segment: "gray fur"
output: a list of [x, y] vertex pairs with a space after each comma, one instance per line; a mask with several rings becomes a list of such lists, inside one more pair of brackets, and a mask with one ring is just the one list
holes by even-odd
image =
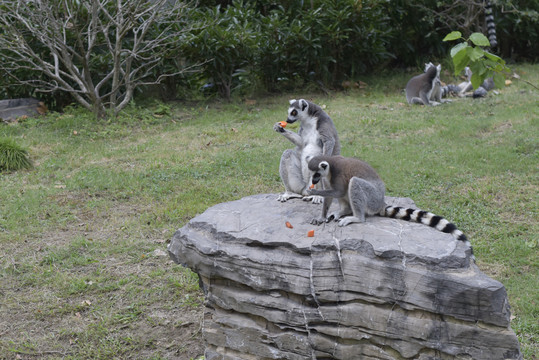
[[471, 97], [475, 98], [484, 97], [489, 93], [487, 92], [495, 88], [494, 82], [492, 78], [488, 78], [484, 80], [480, 87], [474, 90], [471, 82], [472, 72], [470, 68], [466, 66], [465, 71], [466, 81], [462, 82], [458, 85], [448, 85], [449, 91], [460, 97]]
[[457, 85], [450, 84], [448, 86], [451, 90], [452, 93], [459, 97], [461, 97], [465, 96], [465, 93], [473, 90], [473, 87], [471, 81], [472, 72], [470, 68], [469, 67], [465, 67], [465, 72], [466, 80]]
[[[309, 161], [308, 168], [313, 172], [312, 179], [313, 184], [322, 182], [323, 189], [309, 189], [310, 194], [324, 197], [321, 216], [312, 220], [311, 223], [318, 225], [333, 220], [338, 221], [339, 226], [345, 226], [352, 223], [360, 223], [365, 222], [368, 215], [377, 215], [421, 223], [432, 227], [440, 231], [452, 234], [456, 239], [464, 242], [469, 246], [469, 242], [466, 237], [456, 226], [445, 219], [429, 212], [418, 209], [409, 209], [385, 205], [385, 185], [375, 170], [367, 163], [358, 159], [339, 156], [316, 156]], [[328, 216], [328, 211], [334, 197], [337, 198], [341, 208]]]
[[429, 99], [432, 102], [443, 103], [452, 102], [448, 99], [442, 99], [443, 96], [447, 96], [448, 91], [447, 87], [443, 86], [440, 78], [441, 66], [440, 64], [436, 66], [430, 62], [425, 64], [425, 72], [427, 72], [430, 67], [436, 67], [437, 71], [436, 79], [434, 83], [433, 89], [431, 95]]
[[481, 86], [482, 87], [487, 91], [489, 91], [495, 88], [496, 86], [492, 77], [490, 78], [485, 79]]
[[487, 91], [484, 87], [480, 86], [479, 88], [473, 91], [472, 96], [473, 98], [484, 97], [487, 95]]
[[436, 67], [437, 73], [436, 78], [434, 82], [432, 91], [430, 96], [429, 101], [441, 103], [442, 101], [442, 95], [443, 91], [439, 74], [440, 74], [441, 69], [441, 65], [436, 66], [430, 62], [425, 64], [425, 72], [427, 72], [430, 67]]
[[[385, 193], [385, 185], [374, 169], [368, 164], [358, 159], [335, 156], [316, 156], [309, 161], [309, 169], [314, 172], [313, 183], [322, 180], [324, 190], [314, 189], [309, 190], [311, 194], [324, 197], [321, 217], [312, 220], [312, 224], [320, 224], [332, 219], [339, 220], [339, 225], [344, 226], [356, 222], [364, 222], [366, 216], [380, 213], [385, 207], [384, 197]], [[340, 205], [339, 211], [333, 213], [328, 216], [328, 211], [333, 198], [337, 198]]]
[[476, 98], [483, 97], [487, 96], [488, 92], [489, 91], [495, 88], [495, 86], [493, 78], [488, 78], [483, 81], [482, 85], [477, 88], [479, 89], [474, 90], [471, 97]]
[[449, 84], [445, 87], [447, 90], [447, 94], [449, 95], [459, 96], [461, 92], [461, 88], [457, 85], [453, 84]]
[[280, 161], [279, 172], [285, 188], [285, 193], [279, 196], [278, 200], [284, 202], [291, 198], [301, 198], [317, 203], [322, 202], [322, 197], [309, 195], [307, 191], [310, 183], [310, 172], [307, 165], [307, 159], [320, 155], [340, 155], [340, 144], [336, 128], [332, 120], [321, 107], [307, 100], [301, 99], [299, 100], [291, 100], [288, 112], [287, 123], [300, 122], [300, 127], [297, 133], [285, 129], [277, 122], [274, 126], [274, 130], [280, 133], [295, 145], [295, 149], [288, 149], [284, 151]]
[[465, 95], [465, 93], [473, 90], [473, 87], [471, 82], [472, 72], [470, 68], [469, 67], [465, 67], [465, 71], [466, 81], [462, 82], [457, 86], [460, 90], [457, 95], [461, 97]]
[[433, 92], [436, 96], [438, 94], [435, 90], [437, 85], [440, 86], [439, 73], [441, 69], [441, 66], [429, 66], [423, 74], [412, 77], [407, 84], [405, 90], [407, 100], [409, 104], [418, 104], [422, 105], [435, 106], [441, 103], [436, 101], [431, 101]]

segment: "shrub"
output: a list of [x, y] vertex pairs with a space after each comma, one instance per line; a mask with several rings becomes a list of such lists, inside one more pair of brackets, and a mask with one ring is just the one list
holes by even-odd
[[335, 0], [331, 1], [315, 1], [312, 7], [304, 6], [300, 8], [276, 8], [262, 20], [263, 40], [261, 48], [260, 67], [266, 84], [273, 85], [280, 81], [300, 79], [306, 80], [315, 79], [334, 85], [346, 78], [352, 78], [369, 71], [382, 63], [392, 55], [385, 49], [389, 41], [389, 33], [387, 25], [388, 18], [385, 14], [384, 3], [378, 0], [359, 1], [355, 0]]
[[539, 48], [537, 45], [539, 42], [539, 4], [537, 0], [492, 0], [494, 17], [496, 23], [498, 40], [498, 53], [504, 58], [516, 61], [539, 61]]
[[244, 85], [250, 79], [246, 75], [250, 73], [256, 68], [255, 63], [260, 36], [260, 30], [258, 26], [258, 15], [253, 6], [241, 1], [234, 1], [233, 4], [223, 9], [219, 6], [212, 8], [201, 8], [193, 12], [193, 18], [198, 27], [188, 35], [182, 49], [183, 53], [189, 61], [202, 63], [208, 81], [215, 85], [222, 97], [230, 99], [232, 91]]
[[[459, 0], [448, 2], [433, 0], [423, 0], [415, 1], [395, 0], [386, 8], [391, 19], [389, 25], [392, 34], [392, 38], [389, 50], [393, 52], [399, 64], [408, 66], [422, 63], [433, 59], [445, 57], [449, 49], [442, 41], [444, 35], [454, 30], [460, 31], [466, 38], [475, 32], [487, 35], [485, 16], [485, 1], [476, 2], [465, 0]], [[535, 61], [539, 60], [539, 49], [536, 45], [539, 41], [539, 12], [537, 6], [537, 0], [491, 0], [499, 47], [489, 50], [507, 59]]]

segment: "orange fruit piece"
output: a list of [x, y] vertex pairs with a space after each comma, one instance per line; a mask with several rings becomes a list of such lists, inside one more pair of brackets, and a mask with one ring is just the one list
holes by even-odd
[[312, 183], [309, 188], [312, 189], [315, 187], [314, 183], [313, 185]]
[[290, 222], [286, 221], [286, 224], [285, 222], [286, 227], [292, 229], [293, 227]]
[[281, 127], [285, 128], [287, 126], [287, 122], [285, 121], [280, 121], [279, 123]]
[[314, 237], [314, 230], [309, 230], [307, 236], [310, 237]]

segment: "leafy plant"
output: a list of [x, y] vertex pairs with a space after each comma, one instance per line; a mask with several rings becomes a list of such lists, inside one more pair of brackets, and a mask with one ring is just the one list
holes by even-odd
[[496, 0], [493, 8], [497, 31], [498, 43], [497, 53], [504, 58], [511, 58], [512, 61], [521, 62], [527, 61], [536, 62], [539, 58], [539, 47], [535, 45], [539, 42], [539, 5], [537, 0], [521, 0], [517, 1], [509, 0]]
[[[457, 31], [453, 31], [446, 36], [442, 41], [464, 40], [453, 47], [450, 52], [453, 62], [455, 70], [455, 75], [460, 74], [468, 65], [472, 73], [471, 81], [474, 89], [478, 88], [486, 78], [492, 77], [496, 86], [501, 89], [504, 85], [504, 77], [503, 72], [511, 70], [505, 65], [505, 61], [500, 57], [488, 52], [481, 48], [490, 46], [490, 42], [486, 36], [480, 33], [472, 33], [468, 39], [463, 38], [461, 32]], [[469, 44], [470, 41], [473, 45]]]
[[17, 144], [16, 145], [15, 141], [9, 138], [0, 138], [0, 171], [10, 171], [22, 169], [31, 167], [31, 162], [28, 156], [28, 152]]
[[193, 14], [194, 18], [199, 28], [189, 34], [183, 48], [183, 52], [189, 61], [204, 63], [204, 72], [209, 83], [214, 84], [222, 97], [229, 100], [233, 91], [243, 86], [248, 79], [246, 75], [250, 73], [254, 65], [258, 49], [260, 32], [258, 26], [258, 16], [251, 4], [235, 1], [223, 10], [220, 6], [200, 9]]

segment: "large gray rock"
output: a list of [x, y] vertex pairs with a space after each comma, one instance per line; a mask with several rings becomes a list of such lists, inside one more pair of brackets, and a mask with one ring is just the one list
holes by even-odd
[[[317, 226], [308, 223], [321, 211], [320, 206], [297, 200], [279, 203], [276, 194], [264, 194], [217, 205], [191, 220], [188, 224], [176, 232], [169, 246], [169, 254], [174, 261], [190, 268], [199, 274], [206, 297], [206, 311], [203, 329], [206, 346], [206, 359], [433, 359], [522, 359], [517, 339], [510, 327], [510, 315], [506, 292], [502, 284], [485, 276], [470, 259], [470, 249], [449, 235], [420, 224], [374, 216], [368, 217], [366, 223], [339, 227], [334, 223]], [[411, 199], [388, 199], [388, 203], [415, 207]], [[313, 228], [315, 232], [314, 238], [306, 235]], [[293, 225], [292, 229], [285, 227], [286, 220]]]

